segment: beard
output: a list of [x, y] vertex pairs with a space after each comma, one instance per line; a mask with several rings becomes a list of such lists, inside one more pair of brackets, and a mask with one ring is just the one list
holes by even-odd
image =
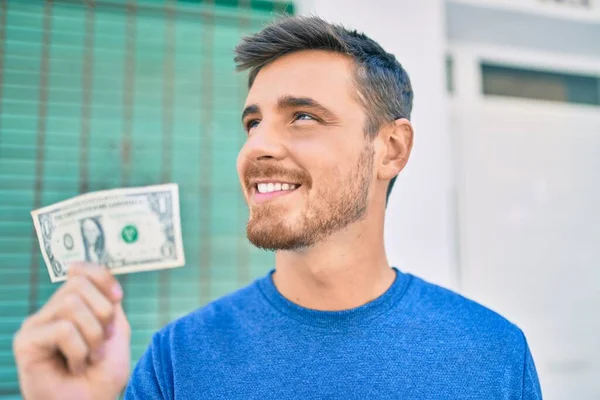
[[[343, 229], [364, 217], [367, 208], [369, 189], [372, 178], [373, 169], [374, 149], [373, 144], [368, 140], [362, 151], [356, 166], [346, 177], [340, 179], [339, 173], [332, 177], [332, 181], [322, 184], [320, 190], [309, 200], [304, 210], [295, 218], [291, 220], [286, 211], [279, 206], [267, 203], [256, 206], [250, 211], [250, 218], [246, 229], [247, 237], [252, 244], [261, 249], [274, 251], [278, 250], [297, 251], [311, 247], [333, 233]], [[281, 171], [274, 167], [269, 167], [270, 172], [281, 172], [281, 176], [303, 178], [304, 174]], [[311, 186], [304, 184], [310, 181], [305, 178], [297, 181], [308, 190]], [[269, 176], [263, 172], [254, 171], [254, 175]]]

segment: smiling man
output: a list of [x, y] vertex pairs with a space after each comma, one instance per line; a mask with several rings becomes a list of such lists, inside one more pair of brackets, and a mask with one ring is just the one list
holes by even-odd
[[[250, 213], [246, 236], [257, 247], [275, 251], [275, 269], [246, 287], [217, 300], [172, 323], [157, 333], [132, 374], [126, 393], [126, 399], [536, 399], [542, 398], [535, 367], [525, 337], [519, 328], [493, 312], [450, 291], [438, 287], [388, 265], [383, 240], [384, 217], [389, 191], [408, 160], [414, 136], [410, 120], [413, 95], [409, 78], [397, 60], [368, 37], [314, 17], [284, 18], [243, 40], [236, 50], [239, 69], [250, 70], [249, 92], [241, 120], [248, 137], [238, 156], [237, 170]], [[26, 323], [14, 342], [23, 394], [38, 399], [49, 393], [60, 394], [55, 398], [114, 399], [126, 383], [128, 372], [128, 326], [120, 305], [122, 294], [115, 280], [103, 268], [72, 268], [70, 279], [41, 311]], [[100, 334], [91, 332], [91, 326], [101, 326]]]

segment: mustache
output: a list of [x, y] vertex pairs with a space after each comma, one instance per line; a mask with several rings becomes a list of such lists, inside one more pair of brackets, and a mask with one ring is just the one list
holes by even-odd
[[250, 180], [261, 179], [268, 179], [275, 178], [292, 183], [297, 183], [303, 185], [310, 185], [311, 181], [310, 176], [305, 171], [288, 169], [276, 164], [268, 163], [270, 164], [263, 164], [252, 161], [246, 169], [244, 175], [246, 186], [250, 187]]

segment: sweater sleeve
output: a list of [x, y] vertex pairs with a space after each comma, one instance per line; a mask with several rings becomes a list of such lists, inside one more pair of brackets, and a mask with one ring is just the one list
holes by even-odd
[[522, 397], [523, 400], [542, 400], [542, 396], [541, 389], [536, 369], [533, 358], [526, 340], [525, 341], [525, 352], [523, 372]]
[[173, 398], [172, 381], [170, 372], [171, 366], [168, 347], [161, 346], [162, 336], [160, 331], [153, 336], [152, 341], [135, 367], [125, 392], [124, 400], [157, 399], [161, 399], [165, 400]]

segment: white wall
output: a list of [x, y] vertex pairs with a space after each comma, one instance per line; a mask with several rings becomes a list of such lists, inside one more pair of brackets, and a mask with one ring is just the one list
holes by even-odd
[[443, 2], [439, 0], [416, 1], [412, 0], [378, 0], [373, 2], [362, 0], [304, 0], [297, 2], [299, 14], [312, 13], [334, 22], [363, 31], [396, 56], [408, 72], [414, 88], [415, 98], [412, 118], [415, 128], [415, 138], [413, 152], [407, 167], [398, 178], [388, 205], [386, 224], [386, 246], [390, 263], [431, 281], [451, 288], [455, 285], [454, 266], [453, 190], [446, 104], [444, 65], [445, 39]]
[[446, 10], [448, 46], [454, 60], [455, 92], [452, 97], [450, 127], [456, 151], [455, 173], [459, 196], [460, 289], [462, 293], [496, 310], [521, 327], [527, 336], [538, 370], [545, 400], [593, 400], [600, 394], [600, 288], [600, 247], [600, 215], [597, 209], [600, 202], [600, 107], [529, 100], [486, 97], [482, 95], [480, 63], [483, 59], [498, 64], [600, 77], [600, 18], [593, 19], [596, 8], [587, 11], [570, 9], [571, 4], [550, 4], [546, 2], [495, 0], [449, 0]]
[[545, 400], [593, 400], [600, 394], [600, 284], [600, 214], [597, 209], [600, 202], [600, 107], [529, 100], [483, 97], [479, 63], [483, 60], [501, 64], [600, 76], [600, 54], [586, 58], [519, 48], [450, 41], [450, 51], [454, 58], [456, 91], [451, 106], [451, 127], [457, 150], [457, 185], [459, 189], [461, 292], [497, 311], [521, 327], [528, 338], [540, 377]]
[[[599, 14], [596, 21], [590, 19], [590, 12], [585, 13], [577, 19], [568, 13], [573, 7], [568, 4], [554, 5], [548, 0], [543, 2], [537, 1], [534, 5], [528, 1], [522, 2], [512, 2], [514, 7], [486, 7], [481, 4], [496, 3], [492, 0], [482, 1], [475, 4], [465, 0], [461, 1], [454, 0], [448, 2], [446, 6], [446, 24], [448, 40], [453, 42], [457, 41], [490, 45], [499, 45], [511, 48], [529, 48], [539, 51], [557, 53], [564, 55], [588, 57], [600, 54], [600, 2], [597, 3]], [[551, 11], [564, 11], [559, 14]]]
[[581, 22], [600, 22], [600, 2], [597, 0], [446, 0], [446, 3], [451, 6], [456, 5], [467, 5], [485, 8], [493, 11], [506, 10], [514, 11], [540, 17], [553, 17]]

